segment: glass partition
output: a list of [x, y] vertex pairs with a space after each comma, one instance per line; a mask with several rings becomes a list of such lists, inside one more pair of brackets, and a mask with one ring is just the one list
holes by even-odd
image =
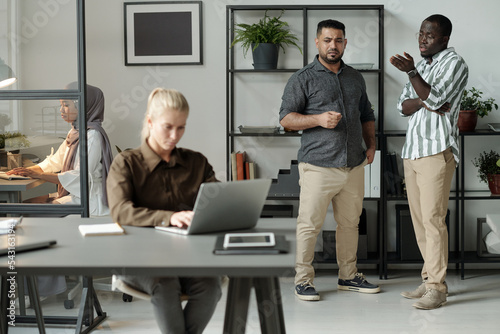
[[15, 73], [17, 80], [12, 86], [3, 89], [18, 90], [36, 90], [63, 89], [68, 82], [76, 81], [78, 77], [77, 50], [77, 26], [76, 1], [68, 1], [60, 2], [0, 0], [0, 57]]
[[[81, 200], [58, 206], [28, 203], [39, 196], [61, 196], [56, 184], [62, 174], [55, 174], [55, 181], [32, 176], [29, 180], [5, 180], [15, 174], [2, 175], [0, 182], [0, 214], [24, 214], [55, 213], [60, 215], [78, 213], [88, 217], [88, 206], [87, 139], [84, 113], [78, 113], [78, 109], [84, 110], [83, 95], [83, 85], [74, 85], [71, 89], [67, 89], [69, 83], [85, 81], [84, 44], [80, 42], [84, 36], [83, 0], [55, 1], [30, 1], [0, 0], [0, 172], [8, 172], [15, 168], [31, 168], [30, 172], [26, 171], [16, 171], [15, 175], [34, 173], [34, 166], [47, 166], [56, 162], [47, 163], [47, 159], [54, 158], [72, 127], [85, 132], [84, 136], [79, 136], [77, 160], [73, 165], [82, 171], [76, 174], [75, 183], [79, 185], [73, 194]], [[68, 119], [61, 107], [63, 99], [73, 106], [75, 112], [72, 119]], [[4, 87], [1, 82], [3, 78], [12, 74], [18, 79], [12, 84]], [[61, 156], [57, 163], [62, 164], [69, 152], [66, 148]], [[59, 173], [63, 168], [52, 166], [49, 171]]]
[[[43, 166], [43, 170], [49, 172], [59, 172], [61, 166], [65, 157], [65, 145], [58, 151], [74, 124], [78, 128], [77, 121], [79, 100], [70, 100], [0, 100], [0, 172], [10, 172], [15, 168], [38, 166]], [[0, 180], [0, 202], [8, 203], [14, 202], [32, 202], [33, 198], [44, 195], [54, 194], [57, 190], [56, 184], [47, 181], [37, 182], [32, 176], [32, 180], [20, 180], [16, 182], [9, 182], [12, 180]], [[61, 105], [66, 105], [71, 104], [72, 111], [65, 112]], [[18, 178], [21, 174], [9, 174], [1, 177]], [[14, 189], [14, 185], [18, 185], [18, 189]], [[76, 194], [79, 198], [81, 194]]]

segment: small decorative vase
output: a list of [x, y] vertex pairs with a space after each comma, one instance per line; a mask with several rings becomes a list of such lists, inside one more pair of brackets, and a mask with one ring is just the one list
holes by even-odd
[[500, 174], [489, 174], [487, 178], [488, 178], [488, 185], [492, 195], [500, 195]]
[[460, 132], [470, 132], [474, 131], [477, 124], [477, 118], [478, 118], [477, 114], [475, 110], [460, 110], [459, 113], [458, 123], [458, 127]]

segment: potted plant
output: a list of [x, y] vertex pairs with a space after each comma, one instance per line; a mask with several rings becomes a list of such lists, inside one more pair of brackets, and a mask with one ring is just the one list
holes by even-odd
[[27, 138], [26, 135], [22, 134], [19, 132], [6, 132], [1, 134], [0, 135], [0, 149], [7, 147], [10, 149], [15, 148], [26, 148], [30, 146], [30, 142]]
[[496, 195], [500, 195], [500, 154], [492, 150], [489, 152], [483, 151], [480, 155], [473, 160], [473, 165], [478, 168], [478, 175], [481, 181], [487, 183], [492, 194]]
[[278, 52], [280, 47], [285, 52], [285, 45], [289, 46], [292, 45], [298, 48], [302, 54], [302, 49], [297, 45], [298, 39], [290, 30], [287, 22], [280, 20], [284, 12], [283, 9], [278, 17], [269, 17], [266, 10], [264, 18], [260, 19], [258, 23], [250, 24], [241, 23], [236, 25], [234, 32], [234, 39], [232, 42], [231, 47], [238, 43], [241, 43], [245, 57], [251, 46], [254, 61], [253, 65], [255, 69], [277, 69]]
[[497, 110], [499, 106], [495, 103], [495, 99], [491, 98], [485, 100], [481, 100], [483, 92], [473, 87], [469, 90], [465, 89], [463, 93], [462, 99], [460, 105], [460, 111], [458, 121], [458, 127], [461, 132], [467, 132], [474, 131], [477, 123], [477, 117], [483, 117], [488, 115], [493, 109]]

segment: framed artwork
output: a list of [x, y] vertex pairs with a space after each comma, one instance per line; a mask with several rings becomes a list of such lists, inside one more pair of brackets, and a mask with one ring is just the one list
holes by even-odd
[[124, 2], [125, 61], [125, 66], [142, 65], [192, 65], [203, 64], [202, 53], [202, 1], [170, 1], [168, 2]]

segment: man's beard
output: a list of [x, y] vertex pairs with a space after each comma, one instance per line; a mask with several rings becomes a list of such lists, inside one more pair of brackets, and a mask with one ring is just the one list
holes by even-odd
[[[329, 58], [328, 57], [328, 52], [323, 55], [320, 55], [321, 57], [326, 63], [331, 64], [336, 64], [340, 62], [342, 58], [343, 54], [344, 53], [338, 54], [338, 56], [333, 59]], [[337, 51], [337, 52], [339, 51], [334, 49], [333, 51]], [[327, 51], [331, 51], [333, 50], [329, 50]]]

